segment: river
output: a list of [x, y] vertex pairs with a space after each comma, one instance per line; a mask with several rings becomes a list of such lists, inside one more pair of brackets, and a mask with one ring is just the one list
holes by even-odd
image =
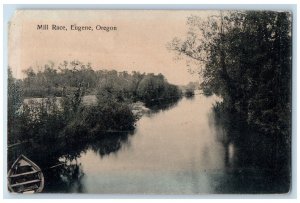
[[[216, 97], [205, 97], [201, 95], [197, 95], [191, 99], [183, 98], [177, 103], [163, 109], [157, 109], [144, 114], [137, 122], [135, 131], [124, 139], [120, 137], [103, 145], [89, 145], [83, 149], [77, 159], [69, 163], [68, 173], [73, 170], [72, 181], [68, 181], [63, 174], [56, 174], [68, 184], [61, 185], [54, 183], [50, 186], [45, 188], [45, 192], [95, 193], [108, 194], [181, 194], [248, 193], [272, 193], [281, 192], [282, 179], [276, 180], [270, 171], [247, 165], [235, 165], [238, 151], [233, 144], [224, 145], [222, 131], [215, 126], [211, 108], [217, 99]], [[53, 173], [61, 173], [59, 169], [51, 171]]]

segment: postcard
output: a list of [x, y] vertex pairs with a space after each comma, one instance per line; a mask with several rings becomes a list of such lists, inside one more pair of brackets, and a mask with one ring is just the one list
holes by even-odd
[[8, 32], [8, 67], [7, 188], [10, 193], [59, 193], [180, 195], [223, 194], [286, 194], [291, 190], [291, 141], [292, 93], [291, 89], [292, 59], [292, 12], [282, 10], [110, 10], [17, 10], [10, 21]]

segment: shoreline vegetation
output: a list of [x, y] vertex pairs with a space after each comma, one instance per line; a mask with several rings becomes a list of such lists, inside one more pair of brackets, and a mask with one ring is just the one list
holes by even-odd
[[[169, 108], [183, 96], [192, 99], [195, 94], [195, 90], [199, 90], [206, 96], [215, 95], [223, 99], [216, 102], [212, 108], [216, 128], [220, 128], [220, 141], [225, 145], [225, 166], [229, 155], [229, 146], [233, 144], [236, 150], [235, 158], [236, 162], [235, 169], [253, 169], [259, 171], [265, 168], [272, 177], [281, 181], [280, 192], [289, 192], [291, 180], [291, 125], [292, 109], [291, 96], [292, 48], [291, 13], [287, 12], [267, 11], [220, 11], [219, 14], [213, 15], [205, 19], [194, 15], [188, 17], [187, 22], [190, 31], [181, 39], [175, 38], [169, 44], [167, 48], [187, 60], [187, 67], [192, 62], [197, 63], [197, 71], [202, 79], [201, 83], [191, 83], [184, 87], [179, 87], [169, 83], [162, 74], [131, 72], [118, 72], [114, 70], [93, 70], [91, 64], [84, 64], [77, 61], [65, 62], [56, 66], [50, 63], [41, 68], [36, 73], [31, 67], [24, 72], [26, 76], [23, 80], [15, 79], [9, 68], [8, 77], [8, 144], [27, 143], [9, 150], [8, 165], [21, 153], [34, 155], [33, 161], [43, 166], [58, 162], [60, 156], [70, 161], [75, 160], [79, 156], [78, 152], [83, 150], [72, 150], [81, 147], [87, 147], [77, 142], [102, 145], [102, 155], [119, 150], [122, 142], [135, 130], [135, 123], [142, 113], [152, 109], [157, 109], [159, 105]], [[94, 94], [93, 105], [83, 105], [86, 97]], [[28, 104], [23, 102], [24, 98], [47, 98]], [[114, 143], [113, 148], [108, 144]]]
[[[213, 108], [216, 124], [222, 127], [226, 135], [224, 140], [226, 147], [233, 143], [241, 152], [246, 152], [240, 160], [244, 160], [243, 164], [249, 164], [249, 167], [265, 167], [274, 170], [277, 175], [285, 174], [287, 178], [285, 182], [290, 183], [291, 169], [291, 99], [292, 39], [291, 25], [292, 13], [283, 11], [220, 11], [218, 14], [204, 18], [194, 15], [186, 19], [189, 30], [186, 36], [180, 39], [175, 37], [167, 47], [179, 56], [184, 56], [186, 60], [196, 62], [200, 68], [196, 70], [203, 78], [200, 88], [206, 96], [214, 94], [222, 98], [222, 102], [217, 102]], [[286, 192], [290, 188], [285, 188]]]
[[[135, 127], [135, 122], [145, 113], [149, 112], [151, 108], [159, 104], [165, 104], [178, 101], [183, 95], [182, 90], [178, 87], [169, 83], [162, 74], [158, 74], [133, 72], [132, 73], [103, 70], [94, 71], [90, 64], [85, 65], [77, 61], [69, 62], [65, 62], [56, 68], [53, 64], [45, 65], [44, 69], [36, 72], [31, 68], [25, 71], [26, 77], [21, 80], [13, 77], [9, 68], [8, 89], [8, 145], [13, 146], [19, 143], [26, 143], [27, 148], [19, 147], [17, 151], [12, 150], [9, 154], [9, 163], [11, 163], [19, 153], [28, 154], [40, 153], [47, 154], [54, 151], [44, 146], [54, 147], [62, 138], [67, 143], [71, 143], [83, 139], [102, 139], [106, 136], [110, 136], [115, 133], [123, 133], [127, 134], [134, 131]], [[44, 165], [43, 156], [34, 161]], [[30, 153], [27, 149], [30, 144]]]

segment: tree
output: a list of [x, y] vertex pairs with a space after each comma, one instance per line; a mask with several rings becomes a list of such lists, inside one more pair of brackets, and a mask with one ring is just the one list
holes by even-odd
[[14, 126], [14, 125], [17, 121], [19, 117], [19, 113], [18, 112], [20, 109], [23, 101], [21, 88], [20, 81], [19, 81], [12, 76], [12, 72], [9, 66], [8, 71], [8, 107], [8, 112], [7, 110], [8, 116], [8, 142], [11, 143], [16, 142], [18, 139], [17, 133], [14, 132], [17, 131], [18, 126]]
[[[284, 12], [261, 11], [261, 12], [248, 11], [244, 12], [222, 12], [218, 15], [214, 15], [205, 20], [203, 20], [196, 16], [192, 16], [188, 19], [188, 23], [190, 30], [186, 39], [182, 40], [174, 39], [170, 47], [179, 54], [197, 61], [201, 64], [201, 75], [202, 79], [201, 88], [204, 92], [221, 96], [228, 108], [238, 112], [243, 112], [246, 119], [250, 122], [254, 122], [251, 116], [258, 107], [250, 102], [258, 101], [265, 97], [275, 102], [271, 108], [275, 108], [275, 103], [285, 106], [289, 106], [290, 98], [291, 40], [291, 27], [290, 13]], [[280, 101], [276, 100], [279, 95]], [[275, 90], [270, 89], [277, 86]]]
[[[192, 16], [188, 18], [189, 31], [186, 38], [182, 40], [175, 38], [172, 42], [170, 48], [178, 54], [186, 57], [191, 60], [195, 60], [199, 65], [199, 71], [202, 81], [200, 86], [203, 92], [207, 94], [215, 94], [223, 98], [223, 102], [217, 107], [224, 110], [223, 115], [231, 115], [229, 121], [229, 126], [234, 125], [242, 130], [246, 128], [250, 128], [273, 140], [273, 144], [277, 146], [274, 153], [286, 155], [289, 151], [290, 142], [291, 122], [291, 14], [287, 12], [263, 11], [235, 11], [233, 12], [221, 12], [206, 19], [202, 19], [196, 16]], [[238, 134], [242, 136], [243, 132]]]

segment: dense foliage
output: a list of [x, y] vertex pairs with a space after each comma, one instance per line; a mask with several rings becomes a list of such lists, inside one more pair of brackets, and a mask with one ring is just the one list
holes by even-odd
[[190, 98], [194, 96], [195, 94], [195, 90], [199, 89], [200, 86], [198, 82], [189, 82], [187, 85], [182, 87], [184, 95], [186, 96], [184, 97]]
[[181, 95], [181, 93], [175, 85], [169, 84], [163, 75], [161, 74], [156, 75], [151, 73], [150, 74], [135, 72], [129, 73], [125, 71], [121, 72], [118, 72], [114, 70], [102, 70], [94, 71], [90, 64], [86, 65], [76, 61], [69, 62], [71, 63], [65, 62], [56, 67], [54, 64], [48, 64], [36, 72], [31, 68], [24, 71], [26, 77], [21, 82], [24, 93], [24, 97], [37, 97], [58, 96], [62, 96], [65, 90], [75, 88], [80, 84], [81, 88], [85, 89], [85, 94], [96, 94], [102, 97], [108, 97], [116, 99], [118, 101], [123, 101], [128, 100], [135, 101], [139, 100], [145, 102], [156, 101], [162, 99], [166, 100], [174, 98], [178, 99]]
[[[22, 104], [23, 100], [22, 96], [21, 85], [19, 81], [12, 77], [12, 74], [10, 68], [8, 71], [8, 112], [7, 110], [8, 116], [8, 134], [16, 134], [14, 126], [14, 121], [17, 119], [18, 115], [18, 110]], [[9, 137], [8, 140], [10, 142], [14, 142], [15, 137]]]
[[228, 130], [228, 136], [232, 138], [234, 136], [241, 136], [241, 139], [247, 139], [251, 136], [241, 132], [247, 128], [251, 128], [260, 134], [261, 142], [265, 138], [272, 140], [273, 147], [269, 146], [268, 148], [274, 148], [275, 159], [280, 159], [280, 156], [286, 156], [290, 150], [291, 126], [291, 14], [287, 12], [259, 11], [225, 12], [223, 11], [218, 14], [211, 16], [207, 19], [202, 19], [197, 16], [192, 16], [188, 18], [188, 24], [190, 28], [186, 39], [182, 40], [175, 38], [170, 47], [180, 55], [184, 55], [191, 60], [197, 61], [199, 65], [202, 80], [201, 87], [202, 91], [207, 95], [215, 94], [222, 97], [223, 101], [215, 106], [218, 115], [223, 117], [228, 126], [234, 126], [240, 128], [240, 133], [231, 133], [230, 128]]
[[[20, 153], [28, 154], [42, 164], [44, 157], [34, 153], [39, 153], [49, 156], [57, 154], [56, 158], [63, 156], [67, 146], [74, 145], [73, 148], [77, 146], [76, 142], [87, 142], [87, 140], [97, 140], [113, 136], [112, 140], [119, 137], [115, 134], [127, 134], [134, 130], [134, 126], [138, 116], [133, 113], [132, 108], [132, 102], [141, 101], [147, 104], [162, 100], [177, 99], [182, 95], [177, 87], [168, 83], [162, 74], [143, 74], [136, 72], [132, 73], [102, 70], [94, 71], [90, 65], [84, 65], [78, 62], [71, 62], [70, 64], [66, 63], [58, 67], [54, 67], [54, 65], [46, 65], [43, 70], [35, 72], [31, 69], [25, 70], [26, 76], [23, 80], [18, 80], [13, 77], [9, 68], [8, 81], [8, 129], [9, 161], [15, 160]], [[92, 105], [86, 105], [83, 101], [84, 95], [95, 94], [98, 101]], [[72, 151], [66, 154], [71, 154], [67, 159], [75, 159], [79, 154], [72, 155]]]

